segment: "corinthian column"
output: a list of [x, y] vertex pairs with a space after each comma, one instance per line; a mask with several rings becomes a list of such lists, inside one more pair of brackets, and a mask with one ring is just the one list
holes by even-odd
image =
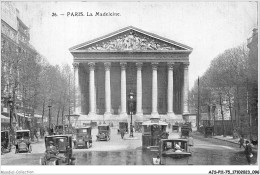
[[143, 115], [142, 110], [142, 63], [136, 63], [137, 69], [137, 98], [136, 96], [137, 100], [137, 104], [136, 107], [137, 107], [136, 111], [136, 115], [138, 116], [142, 116]]
[[183, 93], [183, 114], [187, 114], [189, 113], [188, 104], [188, 100], [189, 84], [189, 73], [188, 71], [189, 63], [185, 63], [183, 66], [184, 70], [184, 78]]
[[174, 63], [170, 63], [166, 64], [168, 65], [168, 85], [167, 94], [168, 98], [167, 103], [168, 107], [167, 110], [168, 108], [167, 114], [168, 116], [172, 116], [174, 115], [173, 110], [173, 67]]
[[90, 101], [89, 105], [90, 103], [89, 115], [95, 115], [96, 113], [95, 108], [96, 110], [95, 99], [95, 64], [94, 62], [90, 62], [88, 63], [89, 67], [89, 93]]
[[74, 113], [76, 114], [80, 114], [81, 112], [81, 91], [79, 83], [79, 63], [73, 63], [74, 71], [74, 83], [75, 87], [74, 85], [75, 90], [74, 93], [75, 91], [74, 98]]
[[126, 109], [126, 64], [128, 63], [120, 63], [121, 69], [121, 111], [120, 115], [124, 117], [127, 116]]
[[158, 116], [157, 106], [158, 92], [157, 77], [157, 71], [158, 63], [152, 63], [152, 115], [154, 116]]
[[106, 62], [105, 64], [104, 62], [105, 70], [105, 92], [106, 108], [105, 115], [111, 115], [111, 95], [110, 80], [110, 70], [111, 64], [110, 62]]

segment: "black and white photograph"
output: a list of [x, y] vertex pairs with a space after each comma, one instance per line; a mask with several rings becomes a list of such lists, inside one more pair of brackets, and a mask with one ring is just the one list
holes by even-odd
[[1, 1], [1, 174], [145, 174], [259, 174], [258, 157], [258, 1], [100, 1]]

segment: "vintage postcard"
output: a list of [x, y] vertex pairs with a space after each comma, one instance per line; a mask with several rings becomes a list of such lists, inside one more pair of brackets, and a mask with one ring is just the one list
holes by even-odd
[[159, 174], [259, 174], [258, 161], [258, 1], [223, 1], [219, 2], [205, 1], [184, 2], [178, 1], [107, 1], [1, 1], [1, 174]]

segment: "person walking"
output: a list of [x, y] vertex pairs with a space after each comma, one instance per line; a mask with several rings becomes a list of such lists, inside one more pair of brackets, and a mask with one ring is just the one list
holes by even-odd
[[252, 147], [249, 141], [248, 140], [246, 141], [245, 152], [246, 158], [249, 165], [251, 165], [251, 159], [253, 156], [252, 151]]
[[195, 145], [194, 144], [193, 137], [189, 137], [188, 140], [188, 151], [191, 152], [192, 151], [191, 147]]
[[121, 138], [124, 139], [125, 130], [123, 129], [120, 130]]
[[240, 149], [242, 145], [244, 147], [243, 143], [244, 145], [244, 140], [243, 136], [241, 136], [238, 142], [239, 142], [240, 147], [239, 147]]

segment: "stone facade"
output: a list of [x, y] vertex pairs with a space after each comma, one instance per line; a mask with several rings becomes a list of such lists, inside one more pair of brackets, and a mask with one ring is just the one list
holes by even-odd
[[190, 47], [139, 29], [130, 26], [107, 35], [70, 48], [70, 51], [74, 58], [75, 94], [75, 113], [80, 115], [79, 120], [83, 122], [105, 120], [113, 121], [128, 120], [128, 95], [132, 90], [135, 94], [136, 108], [136, 112], [133, 119], [142, 121], [146, 120], [151, 116], [159, 116], [163, 119], [168, 120], [183, 120], [182, 115], [189, 114], [188, 101], [188, 90], [189, 86], [188, 82], [189, 54], [193, 51]]

